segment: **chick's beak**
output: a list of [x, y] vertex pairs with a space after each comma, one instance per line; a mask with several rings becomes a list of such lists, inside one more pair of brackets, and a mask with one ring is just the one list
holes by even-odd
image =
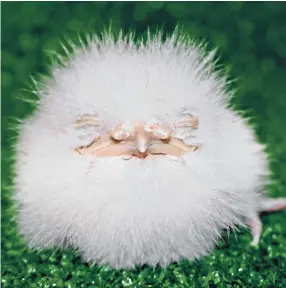
[[143, 126], [141, 125], [137, 125], [135, 135], [135, 146], [137, 150], [141, 153], [145, 153], [150, 146], [152, 140], [149, 134], [145, 131]]
[[197, 150], [197, 145], [188, 146], [181, 140], [175, 137], [172, 137], [169, 131], [152, 130], [153, 128], [146, 130], [146, 125], [140, 122], [135, 124], [133, 131], [124, 133], [120, 126], [115, 130], [95, 139], [90, 143], [88, 145], [75, 148], [74, 151], [82, 155], [105, 156], [109, 156], [132, 155], [139, 158], [145, 158], [149, 155], [172, 155], [181, 156], [186, 152], [193, 152]]

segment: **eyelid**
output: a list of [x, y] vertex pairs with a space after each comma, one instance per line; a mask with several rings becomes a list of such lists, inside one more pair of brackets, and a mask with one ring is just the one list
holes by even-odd
[[74, 125], [75, 125], [76, 128], [80, 128], [87, 125], [99, 126], [103, 124], [103, 121], [98, 118], [99, 117], [92, 115], [87, 114], [80, 116], [76, 121]]
[[176, 123], [176, 127], [178, 128], [183, 127], [190, 127], [195, 129], [198, 128], [199, 122], [198, 118], [197, 117], [192, 115], [193, 114], [185, 114], [185, 116], [184, 116]]

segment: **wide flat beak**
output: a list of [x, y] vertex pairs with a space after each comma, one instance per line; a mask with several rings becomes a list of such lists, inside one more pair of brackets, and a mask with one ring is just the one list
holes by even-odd
[[109, 156], [115, 156], [128, 155], [135, 156], [139, 158], [146, 158], [149, 154], [154, 155], [165, 155], [182, 156], [184, 153], [197, 151], [200, 148], [196, 145], [187, 145], [180, 139], [168, 135], [161, 134], [159, 136], [152, 132], [146, 131], [145, 128], [144, 123], [136, 123], [132, 134], [126, 136], [119, 131], [116, 130], [95, 139], [92, 142], [85, 146], [81, 146], [74, 149], [74, 152], [84, 155], [91, 155], [100, 157]]

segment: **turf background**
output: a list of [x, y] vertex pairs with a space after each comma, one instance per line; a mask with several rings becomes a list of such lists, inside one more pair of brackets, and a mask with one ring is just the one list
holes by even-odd
[[184, 261], [170, 265], [167, 269], [144, 267], [128, 271], [117, 271], [102, 267], [91, 267], [81, 262], [79, 257], [71, 251], [44, 251], [37, 253], [27, 249], [23, 240], [18, 234], [14, 219], [15, 212], [11, 198], [13, 191], [13, 153], [11, 148], [16, 132], [6, 129], [13, 122], [12, 117], [24, 117], [32, 111], [29, 105], [18, 100], [16, 96], [33, 97], [31, 93], [24, 91], [30, 82], [30, 76], [48, 72], [49, 59], [45, 51], [55, 49], [61, 53], [59, 42], [64, 36], [73, 37], [77, 33], [89, 31], [99, 32], [112, 21], [113, 29], [134, 30], [140, 35], [145, 34], [147, 25], [153, 30], [159, 25], [164, 27], [165, 31], [171, 32], [177, 24], [184, 25], [185, 31], [199, 38], [207, 38], [210, 48], [219, 46], [220, 63], [226, 66], [231, 76], [239, 79], [235, 84], [238, 91], [234, 99], [235, 106], [246, 111], [246, 116], [252, 116], [258, 136], [267, 145], [272, 160], [271, 167], [274, 181], [269, 189], [273, 196], [285, 196], [286, 169], [286, 5], [282, 2], [179, 2], [62, 2], [2, 2], [2, 23], [1, 27], [2, 59], [1, 87], [2, 97], [2, 159], [2, 227], [2, 287], [144, 287], [286, 287], [286, 254], [285, 245], [286, 233], [285, 212], [263, 215], [264, 231], [258, 248], [249, 247], [251, 239], [250, 233], [246, 230], [230, 234], [211, 255], [199, 261], [191, 263]]

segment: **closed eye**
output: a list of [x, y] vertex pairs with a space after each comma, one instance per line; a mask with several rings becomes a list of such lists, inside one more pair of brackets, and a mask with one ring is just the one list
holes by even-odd
[[76, 120], [75, 124], [74, 124], [76, 128], [80, 128], [86, 126], [98, 126], [102, 125], [103, 122], [96, 116], [94, 115], [86, 114], [84, 115], [83, 115]]

